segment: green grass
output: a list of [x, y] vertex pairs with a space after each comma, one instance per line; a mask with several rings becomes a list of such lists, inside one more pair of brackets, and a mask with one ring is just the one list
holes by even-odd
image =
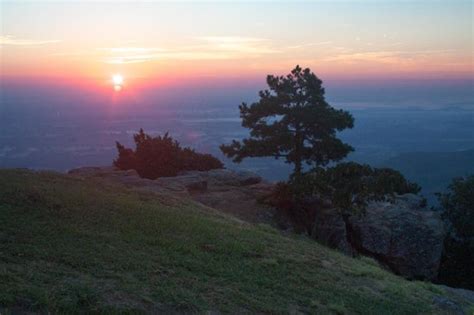
[[371, 259], [353, 259], [326, 248], [306, 238], [284, 236], [271, 227], [250, 225], [212, 211], [191, 201], [128, 190], [124, 187], [91, 180], [82, 180], [54, 173], [38, 173], [22, 170], [0, 170], [0, 313], [33, 311], [58, 313], [97, 312], [195, 312], [218, 311], [226, 313], [287, 313], [291, 312], [348, 314], [431, 314], [436, 312], [432, 307], [433, 296], [444, 292], [440, 288], [427, 283], [406, 281], [381, 269]]

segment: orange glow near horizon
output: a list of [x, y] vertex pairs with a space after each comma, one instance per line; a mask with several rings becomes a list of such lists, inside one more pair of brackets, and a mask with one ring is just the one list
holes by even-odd
[[131, 84], [135, 85], [146, 86], [154, 84], [169, 85], [174, 85], [184, 81], [197, 81], [201, 80], [218, 81], [223, 79], [254, 80], [264, 80], [267, 74], [284, 75], [297, 64], [311, 68], [323, 81], [327, 79], [372, 79], [381, 80], [395, 78], [422, 79], [427, 78], [470, 79], [474, 77], [474, 69], [469, 55], [459, 55], [443, 52], [420, 56], [405, 57], [376, 54], [362, 54], [346, 55], [339, 57], [325, 57], [309, 59], [304, 58], [300, 59], [285, 55], [248, 58], [241, 57], [230, 59], [220, 59], [216, 52], [216, 60], [180, 60], [171, 56], [164, 60], [149, 60], [118, 64], [103, 63], [104, 55], [65, 56], [59, 57], [33, 55], [34, 48], [17, 55], [13, 51], [24, 48], [6, 48], [2, 47], [1, 70], [1, 76], [23, 77], [65, 80], [73, 82], [80, 85], [95, 82], [99, 87], [107, 76], [107, 85], [123, 85], [124, 78], [122, 73], [121, 84], [116, 84], [114, 76], [118, 71], [127, 73], [127, 87]]
[[[267, 74], [284, 75], [296, 65], [308, 67], [322, 79], [368, 79], [383, 80], [393, 78], [422, 78], [473, 79], [474, 73], [470, 9], [461, 3], [399, 3], [395, 1], [340, 3], [276, 3], [271, 6], [260, 4], [180, 4], [124, 2], [116, 5], [105, 2], [71, 3], [65, 1], [60, 4], [49, 3], [21, 4], [10, 2], [2, 3], [2, 32], [0, 36], [0, 77], [22, 77], [69, 81], [79, 85], [95, 84], [97, 88], [111, 88], [111, 76], [121, 72], [121, 79], [112, 78], [114, 90], [123, 90], [126, 73], [126, 89], [155, 84], [170, 85], [193, 81], [195, 85], [204, 80], [217, 82], [228, 79], [243, 80], [264, 79]], [[275, 28], [275, 21], [288, 19], [290, 17], [299, 17], [285, 29]]]

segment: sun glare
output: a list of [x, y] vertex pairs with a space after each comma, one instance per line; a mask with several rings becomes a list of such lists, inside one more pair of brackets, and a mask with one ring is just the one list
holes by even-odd
[[114, 88], [115, 91], [117, 92], [122, 90], [123, 89], [124, 79], [122, 75], [120, 74], [116, 74], [112, 76], [112, 81]]
[[123, 76], [119, 74], [115, 74], [117, 75], [113, 75], [112, 80], [115, 86], [116, 85], [122, 85], [124, 81]]

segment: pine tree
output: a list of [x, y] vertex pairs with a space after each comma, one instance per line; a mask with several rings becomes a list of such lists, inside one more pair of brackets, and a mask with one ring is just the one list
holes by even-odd
[[335, 109], [327, 103], [322, 82], [309, 68], [303, 69], [297, 66], [286, 76], [267, 76], [268, 89], [259, 92], [260, 100], [250, 105], [243, 103], [239, 107], [242, 120], [242, 126], [250, 129], [250, 137], [241, 141], [234, 140], [230, 145], [220, 145], [221, 151], [235, 162], [239, 162], [248, 157], [267, 157], [284, 158], [286, 163], [294, 164], [294, 177], [302, 174], [303, 162], [313, 166], [326, 166], [329, 162], [341, 160], [354, 148], [337, 138], [336, 132], [353, 127], [354, 120], [350, 112]]

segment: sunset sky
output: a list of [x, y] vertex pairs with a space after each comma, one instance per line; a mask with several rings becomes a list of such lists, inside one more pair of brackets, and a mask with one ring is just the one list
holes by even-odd
[[0, 36], [1, 55], [0, 70], [2, 77], [29, 78], [49, 80], [60, 79], [76, 81], [84, 80], [101, 82], [109, 80], [114, 73], [122, 73], [126, 82], [171, 81], [183, 78], [252, 78], [271, 73], [286, 73], [296, 64], [309, 67], [323, 78], [340, 79], [381, 79], [400, 78], [423, 79], [427, 78], [464, 79], [473, 77], [473, 1], [368, 1], [244, 2], [210, 2], [206, 3], [143, 1], [8, 1], [0, 0], [1, 31]]

